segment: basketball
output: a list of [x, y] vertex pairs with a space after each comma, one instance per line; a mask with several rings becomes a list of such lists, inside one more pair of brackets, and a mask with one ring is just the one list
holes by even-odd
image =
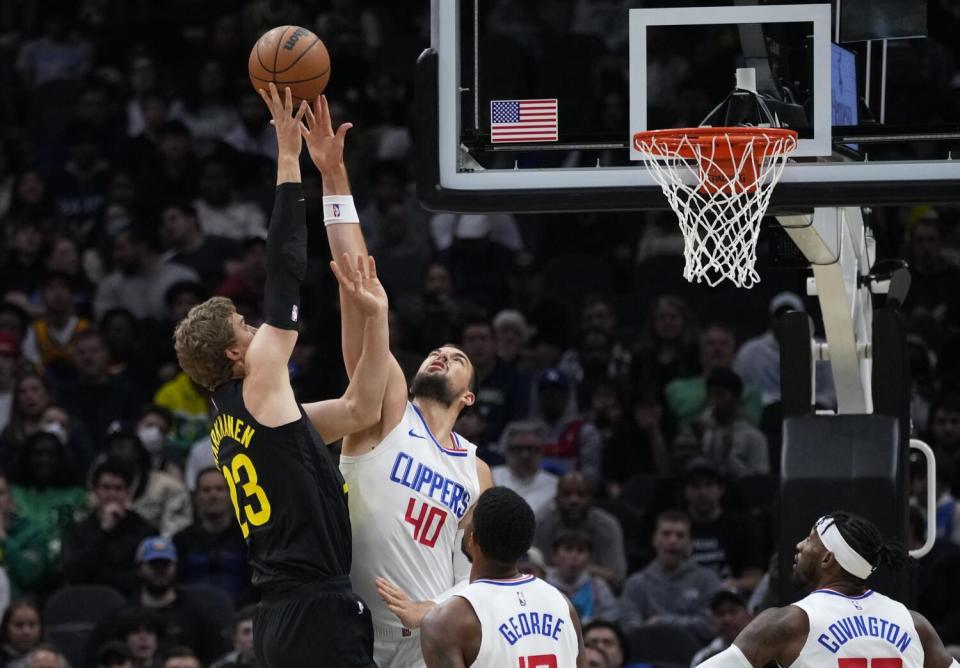
[[285, 25], [273, 28], [261, 36], [252, 49], [248, 61], [249, 78], [255, 90], [268, 90], [268, 83], [275, 82], [282, 99], [284, 87], [290, 87], [295, 106], [302, 100], [312, 101], [323, 92], [329, 80], [331, 64], [328, 52], [322, 41], [310, 30], [296, 26]]

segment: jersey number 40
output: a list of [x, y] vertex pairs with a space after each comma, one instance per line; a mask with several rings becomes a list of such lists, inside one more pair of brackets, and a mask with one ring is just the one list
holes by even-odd
[[535, 655], [524, 657], [520, 657], [519, 662], [519, 668], [558, 668], [558, 664], [556, 655]]
[[411, 497], [408, 502], [404, 519], [414, 527], [413, 534], [414, 540], [430, 548], [435, 546], [447, 517], [447, 512], [440, 508], [431, 505], [425, 502], [421, 503], [419, 509], [416, 508], [417, 502], [415, 498]]
[[902, 658], [875, 658], [871, 659], [863, 658], [838, 658], [838, 668], [902, 668]]

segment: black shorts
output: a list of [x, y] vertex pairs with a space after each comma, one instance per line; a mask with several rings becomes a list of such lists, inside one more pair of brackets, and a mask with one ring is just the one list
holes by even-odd
[[254, 622], [254, 646], [260, 668], [376, 668], [373, 658], [373, 631], [370, 611], [358, 596], [348, 589], [333, 591], [313, 591], [306, 587], [291, 595], [273, 599], [266, 597], [258, 606]]

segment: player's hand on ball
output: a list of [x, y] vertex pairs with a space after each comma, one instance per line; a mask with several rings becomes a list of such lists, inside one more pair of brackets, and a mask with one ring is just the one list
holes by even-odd
[[302, 147], [302, 137], [300, 132], [301, 122], [309, 106], [305, 101], [301, 102], [295, 114], [293, 112], [293, 106], [292, 95], [289, 87], [285, 87], [282, 101], [275, 83], [268, 83], [269, 91], [259, 89], [259, 93], [268, 107], [272, 117], [271, 123], [276, 131], [280, 156], [289, 156], [298, 157]]
[[329, 105], [325, 96], [321, 94], [317, 99], [312, 109], [308, 106], [305, 116], [305, 122], [301, 124], [300, 129], [305, 141], [312, 160], [319, 171], [323, 174], [331, 170], [343, 167], [343, 156], [345, 136], [348, 130], [353, 127], [352, 123], [343, 123], [334, 132], [329, 110]]
[[364, 315], [370, 317], [387, 314], [388, 309], [388, 299], [385, 291], [377, 276], [375, 260], [372, 256], [357, 255], [355, 264], [351, 262], [349, 255], [344, 253], [340, 262], [330, 261], [330, 267], [344, 291]]
[[391, 612], [397, 616], [405, 628], [412, 629], [418, 628], [426, 615], [436, 604], [431, 601], [412, 601], [406, 593], [395, 585], [380, 577], [376, 577], [376, 584], [377, 592], [387, 605]]

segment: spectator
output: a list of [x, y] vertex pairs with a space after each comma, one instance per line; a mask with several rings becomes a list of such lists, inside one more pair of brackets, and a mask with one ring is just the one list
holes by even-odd
[[70, 668], [65, 656], [52, 644], [41, 644], [34, 648], [26, 657], [26, 668]]
[[744, 384], [735, 372], [724, 368], [715, 368], [706, 380], [710, 415], [703, 437], [703, 453], [733, 478], [769, 473], [769, 455], [766, 437], [743, 418], [741, 399]]
[[171, 475], [181, 481], [183, 480], [183, 473], [182, 466], [168, 458], [168, 439], [173, 426], [174, 418], [172, 413], [166, 408], [152, 404], [144, 410], [136, 425], [136, 432], [137, 436], [150, 455], [152, 469]]
[[507, 274], [508, 306], [522, 314], [533, 331], [531, 343], [537, 350], [537, 365], [541, 368], [551, 366], [557, 363], [561, 354], [568, 346], [568, 319], [566, 306], [543, 294], [543, 276], [542, 269], [536, 258], [528, 251], [519, 251], [513, 255]]
[[935, 449], [939, 460], [948, 459], [952, 461], [954, 470], [960, 470], [960, 395], [951, 393], [940, 398], [931, 406], [930, 413], [928, 438], [931, 446]]
[[0, 564], [8, 575], [13, 596], [35, 595], [40, 593], [44, 588], [51, 564], [50, 545], [48, 538], [35, 524], [18, 513], [13, 501], [9, 483], [5, 474], [0, 473]]
[[211, 664], [210, 668], [258, 668], [254, 649], [253, 624], [257, 606], [249, 605], [238, 611], [234, 619], [234, 627], [232, 639], [233, 649], [229, 652]]
[[31, 371], [18, 376], [13, 389], [13, 403], [8, 424], [0, 435], [3, 451], [0, 455], [4, 468], [11, 470], [19, 450], [28, 437], [42, 429], [44, 412], [51, 404], [51, 390], [44, 378], [35, 372]]
[[917, 219], [909, 233], [909, 241], [907, 253], [911, 274], [911, 287], [904, 308], [914, 319], [920, 316], [942, 320], [948, 307], [957, 303], [956, 292], [951, 288], [960, 276], [960, 269], [945, 251], [946, 247], [941, 229], [944, 224], [936, 212], [932, 211]]
[[507, 487], [521, 495], [531, 508], [536, 512], [556, 498], [558, 477], [540, 468], [542, 447], [544, 443], [544, 434], [541, 425], [535, 422], [516, 421], [508, 423], [502, 434], [501, 442], [507, 464], [493, 467], [492, 472], [494, 485]]
[[[397, 312], [403, 326], [412, 333], [411, 345], [422, 355], [455, 339], [464, 314], [478, 312], [480, 307], [470, 304], [456, 294], [450, 271], [446, 266], [438, 262], [433, 262], [427, 266], [419, 292], [410, 291], [400, 294], [398, 301]], [[430, 322], [430, 327], [421, 327], [423, 322]]]
[[43, 240], [43, 233], [38, 222], [28, 219], [17, 218], [14, 223], [7, 255], [0, 267], [0, 284], [5, 290], [18, 292], [29, 297], [36, 291], [42, 277], [43, 269], [41, 252]]
[[177, 281], [197, 281], [196, 273], [182, 266], [161, 262], [155, 247], [142, 231], [127, 227], [113, 238], [113, 259], [116, 269], [101, 281], [95, 297], [95, 310], [98, 317], [103, 315], [108, 309], [123, 307], [139, 318], [151, 318], [158, 321], [163, 319], [166, 313], [164, 298], [167, 290]]
[[749, 594], [754, 589], [762, 577], [765, 557], [761, 552], [760, 533], [751, 518], [726, 511], [720, 503], [725, 491], [722, 473], [710, 459], [700, 458], [689, 463], [684, 473], [683, 491], [687, 512], [691, 519], [692, 557], [697, 564], [711, 570], [724, 581], [724, 586]]
[[[780, 292], [772, 298], [769, 306], [770, 324], [768, 331], [745, 342], [738, 352], [734, 360], [733, 369], [743, 381], [757, 387], [761, 392], [764, 407], [779, 402], [781, 397], [780, 362], [778, 331], [779, 320], [785, 313], [793, 311], [806, 311], [802, 301], [796, 294], [789, 292]], [[815, 381], [816, 405], [828, 407], [835, 405], [835, 397], [829, 363], [817, 361], [815, 365]]]
[[68, 467], [74, 475], [74, 481], [79, 482], [82, 472], [87, 471], [95, 456], [94, 446], [84, 425], [78, 420], [74, 418], [62, 407], [51, 403], [43, 412], [41, 429], [45, 432], [54, 434], [65, 447], [64, 455]]
[[5, 331], [0, 331], [0, 434], [4, 431], [10, 421], [12, 415], [14, 402], [14, 389], [16, 382], [16, 372], [20, 357], [20, 345], [16, 337]]
[[202, 63], [195, 71], [195, 81], [190, 95], [185, 96], [182, 118], [194, 137], [198, 153], [202, 156], [208, 156], [213, 152], [217, 144], [239, 122], [239, 116], [232, 100], [223, 69], [218, 60], [210, 59]]
[[[667, 407], [679, 423], [687, 424], [703, 418], [707, 403], [707, 378], [714, 369], [719, 368], [732, 369], [736, 349], [736, 341], [732, 330], [724, 324], [711, 324], [704, 329], [700, 337], [700, 375], [673, 379], [664, 389]], [[763, 405], [760, 390], [749, 383], [744, 383], [742, 402], [746, 419], [754, 425], [759, 423]]]
[[179, 559], [178, 581], [185, 585], [202, 584], [216, 587], [227, 593], [236, 605], [255, 598], [250, 584], [251, 574], [247, 562], [247, 547], [235, 517], [226, 480], [219, 469], [212, 467], [199, 472], [194, 491], [195, 522], [178, 532], [173, 539]]
[[[22, 170], [18, 176], [13, 200], [7, 221], [11, 221], [14, 235], [14, 247], [21, 261], [27, 261], [27, 266], [33, 271], [39, 272], [40, 267], [38, 263], [34, 265], [35, 255], [42, 240], [42, 233], [56, 229], [61, 223], [56, 205], [51, 192], [48, 188], [46, 179], [38, 168], [29, 167]], [[36, 232], [24, 237], [18, 237], [17, 232], [32, 227]], [[8, 285], [17, 290], [22, 290], [22, 284], [0, 281], [0, 285]], [[39, 273], [33, 276], [39, 278]]]
[[544, 422], [547, 438], [543, 451], [545, 469], [560, 474], [579, 469], [594, 484], [600, 481], [603, 445], [601, 435], [594, 424], [578, 415], [570, 381], [560, 370], [552, 368], [540, 373], [537, 382], [537, 392], [531, 411], [531, 418]]
[[[441, 251], [450, 247], [453, 243], [459, 226], [473, 224], [472, 219], [478, 217], [473, 214], [439, 213], [431, 217], [429, 225], [434, 247]], [[515, 218], [512, 214], [484, 214], [482, 215], [490, 229], [490, 238], [515, 252], [523, 249], [523, 240]]]
[[181, 482], [169, 474], [152, 469], [150, 454], [134, 433], [122, 430], [108, 434], [104, 446], [104, 456], [118, 462], [133, 473], [129, 507], [164, 536], [170, 537], [177, 532], [190, 525], [192, 517], [189, 494]]
[[67, 234], [84, 239], [97, 222], [97, 215], [104, 208], [109, 182], [110, 164], [103, 154], [104, 136], [92, 124], [75, 120], [67, 130], [67, 158], [51, 178], [52, 189], [55, 194], [60, 217], [65, 225]]
[[170, 444], [175, 453], [187, 453], [191, 445], [208, 434], [210, 426], [209, 407], [206, 392], [199, 389], [184, 372], [179, 371], [173, 379], [160, 387], [153, 399], [153, 403], [169, 410], [174, 417], [174, 425], [169, 438]]
[[12, 302], [9, 293], [4, 293], [7, 294], [6, 301], [0, 301], [0, 331], [4, 332], [13, 336], [18, 346], [25, 337], [30, 324], [31, 318], [20, 304]]
[[161, 642], [165, 639], [165, 633], [166, 629], [162, 618], [157, 612], [143, 607], [133, 607], [122, 611], [117, 617], [115, 622], [116, 630], [116, 637], [124, 643], [131, 656], [134, 668], [157, 668], [157, 660]]
[[197, 657], [191, 649], [181, 646], [176, 646], [164, 652], [164, 659], [162, 664], [162, 668], [203, 668]]
[[505, 426], [509, 421], [521, 419], [527, 415], [528, 407], [529, 387], [517, 371], [500, 360], [497, 356], [492, 325], [484, 318], [471, 318], [463, 324], [461, 332], [461, 345], [472, 363], [476, 380], [476, 408], [485, 419], [486, 429], [482, 442], [490, 443], [498, 440]]
[[18, 55], [16, 66], [25, 85], [35, 88], [54, 81], [62, 81], [81, 78], [88, 70], [91, 64], [92, 56], [90, 45], [82, 40], [72, 29], [70, 18], [66, 10], [62, 9], [49, 9], [43, 14], [42, 35], [23, 44]]
[[129, 596], [138, 585], [135, 561], [137, 547], [143, 539], [155, 532], [148, 523], [134, 511], [129, 508], [130, 492], [133, 480], [131, 471], [118, 462], [106, 459], [95, 466], [91, 475], [92, 509], [86, 517], [67, 526], [63, 534], [63, 569], [67, 584], [102, 584], [114, 587]]
[[262, 316], [263, 291], [266, 273], [266, 243], [263, 238], [252, 237], [242, 241], [240, 258], [234, 270], [216, 290], [216, 295], [229, 297], [235, 304], [239, 313], [251, 321], [259, 321]]
[[119, 376], [141, 388], [150, 386], [156, 382], [156, 360], [157, 356], [151, 348], [152, 340], [149, 331], [143, 332], [139, 322], [131, 312], [123, 308], [109, 309], [102, 315], [98, 330], [107, 349], [109, 359], [106, 373], [111, 376]]
[[190, 131], [180, 120], [172, 119], [167, 121], [159, 128], [156, 160], [151, 158], [148, 144], [143, 159], [143, 169], [140, 180], [144, 185], [144, 197], [148, 210], [157, 210], [165, 203], [175, 198], [182, 198], [190, 200], [196, 195], [200, 171], [192, 148]]
[[[626, 376], [629, 372], [632, 358], [630, 351], [616, 338], [616, 316], [612, 305], [600, 295], [590, 295], [585, 300], [580, 312], [578, 349], [565, 352], [559, 364], [562, 369], [579, 384], [584, 383], [588, 376], [603, 377], [612, 379]], [[588, 365], [589, 369], [585, 368], [583, 356], [584, 352], [588, 353]], [[602, 340], [604, 344], [602, 350], [598, 345]], [[601, 357], [597, 356], [598, 351], [605, 354]]]
[[157, 613], [164, 624], [167, 641], [172, 645], [176, 644], [185, 645], [193, 649], [204, 662], [210, 662], [226, 650], [222, 629], [226, 621], [213, 619], [208, 612], [184, 591], [175, 586], [178, 556], [175, 546], [171, 541], [161, 536], [153, 536], [143, 540], [137, 551], [136, 564], [139, 581], [139, 590], [135, 598], [141, 606]]
[[419, 286], [419, 280], [426, 270], [431, 252], [426, 213], [411, 192], [406, 189], [408, 179], [404, 165], [400, 161], [385, 160], [376, 162], [371, 169], [369, 178], [373, 192], [373, 199], [360, 213], [359, 217], [370, 251], [377, 259], [378, 273], [383, 279], [384, 284], [399, 292], [414, 292]]
[[616, 598], [604, 580], [590, 574], [589, 565], [592, 548], [589, 534], [576, 530], [565, 530], [558, 533], [553, 542], [553, 568], [548, 569], [546, 580], [566, 595], [574, 606], [582, 623], [588, 623], [595, 619], [616, 621], [619, 616], [619, 607]]
[[89, 329], [91, 323], [86, 319], [76, 315], [74, 306], [75, 298], [72, 286], [74, 278], [67, 274], [56, 272], [47, 272], [41, 284], [41, 295], [44, 315], [36, 320], [30, 328], [24, 341], [23, 352], [25, 358], [38, 367], [48, 369], [60, 375], [68, 375], [63, 367], [72, 364], [72, 346], [76, 339], [77, 335]]
[[532, 333], [522, 313], [512, 309], [504, 309], [495, 316], [492, 321], [497, 352], [497, 356], [507, 365], [518, 368], [525, 364], [524, 351]]
[[109, 640], [102, 645], [98, 650], [96, 656], [96, 668], [134, 668], [133, 663], [133, 657], [125, 642], [118, 640]]
[[42, 531], [46, 542], [53, 549], [62, 530], [72, 517], [74, 513], [85, 505], [86, 494], [83, 488], [75, 484], [76, 474], [66, 454], [64, 444], [57, 435], [46, 432], [37, 432], [28, 439], [21, 450], [17, 469], [18, 473], [12, 494], [14, 505], [22, 516]]
[[656, 553], [655, 561], [641, 571], [632, 575], [626, 580], [621, 597], [621, 611], [623, 624], [627, 630], [646, 625], [666, 624], [685, 629], [702, 641], [708, 640], [712, 632], [708, 603], [721, 586], [721, 582], [713, 572], [699, 566], [690, 558], [691, 538], [689, 517], [679, 511], [666, 511], [658, 516], [652, 542]]
[[39, 645], [43, 637], [43, 626], [39, 610], [31, 603], [22, 600], [11, 603], [6, 609], [0, 622], [0, 661], [7, 668], [25, 668], [27, 657], [31, 651]]
[[626, 561], [622, 530], [616, 518], [602, 509], [593, 506], [590, 486], [583, 474], [573, 472], [565, 475], [559, 480], [555, 503], [538, 511], [534, 544], [547, 558], [548, 563], [554, 563], [552, 548], [556, 538], [562, 530], [578, 530], [586, 532], [590, 536], [592, 547], [590, 573], [603, 578], [615, 588], [626, 574]]
[[71, 414], [79, 416], [92, 436], [99, 440], [105, 436], [111, 424], [118, 421], [129, 422], [136, 420], [143, 400], [140, 388], [121, 376], [109, 375], [109, 353], [101, 335], [94, 331], [87, 331], [75, 336], [73, 353], [78, 376], [74, 382], [64, 383], [61, 394], [62, 404]]
[[50, 239], [44, 262], [44, 267], [46, 274], [60, 274], [68, 277], [70, 287], [73, 292], [73, 299], [78, 311], [86, 314], [91, 311], [91, 303], [94, 287], [81, 264], [80, 248], [75, 240], [71, 237], [63, 235], [55, 235]]
[[202, 230], [207, 236], [217, 236], [240, 241], [253, 237], [266, 238], [266, 217], [261, 209], [253, 202], [236, 199], [233, 189], [232, 175], [226, 162], [218, 158], [210, 158], [202, 165], [199, 182], [200, 194], [194, 203]]
[[584, 648], [585, 668], [611, 668], [610, 664], [605, 654], [600, 649], [588, 646]]
[[205, 235], [200, 226], [196, 210], [191, 203], [171, 203], [163, 208], [160, 218], [162, 234], [169, 251], [167, 261], [187, 267], [196, 273], [207, 292], [211, 292], [225, 280], [227, 264], [238, 256], [238, 246], [235, 241], [221, 237]]
[[752, 618], [747, 608], [746, 601], [737, 593], [726, 590], [720, 590], [710, 599], [710, 609], [714, 627], [717, 633], [717, 637], [695, 655], [691, 662], [691, 668], [693, 668], [728, 648], [739, 634], [749, 623]]
[[[635, 475], [670, 475], [673, 469], [669, 439], [668, 419], [664, 414], [659, 392], [654, 387], [638, 390], [628, 413], [622, 410], [619, 405], [623, 400], [622, 396], [613, 385], [605, 384], [594, 388], [592, 402], [597, 418], [598, 428], [609, 430], [602, 457], [603, 478], [607, 493], [614, 498], [618, 496], [625, 482]], [[605, 425], [604, 412], [612, 413]]]
[[239, 117], [238, 121], [223, 138], [224, 142], [238, 152], [246, 156], [257, 157], [276, 162], [278, 151], [276, 133], [270, 123], [270, 115], [261, 98], [252, 90], [240, 96], [238, 107]]
[[617, 623], [599, 619], [596, 619], [584, 625], [583, 630], [584, 645], [601, 650], [606, 658], [610, 668], [639, 668], [639, 664], [627, 663], [627, 659], [629, 647], [627, 640], [620, 627]]
[[673, 379], [691, 375], [698, 371], [697, 340], [699, 333], [699, 327], [693, 312], [685, 302], [675, 296], [665, 295], [656, 300], [641, 333], [639, 343], [632, 357], [631, 376], [638, 387], [651, 385], [662, 388]]
[[534, 547], [530, 547], [523, 558], [518, 563], [518, 569], [521, 574], [531, 574], [541, 579], [545, 579], [547, 566], [541, 551]]

